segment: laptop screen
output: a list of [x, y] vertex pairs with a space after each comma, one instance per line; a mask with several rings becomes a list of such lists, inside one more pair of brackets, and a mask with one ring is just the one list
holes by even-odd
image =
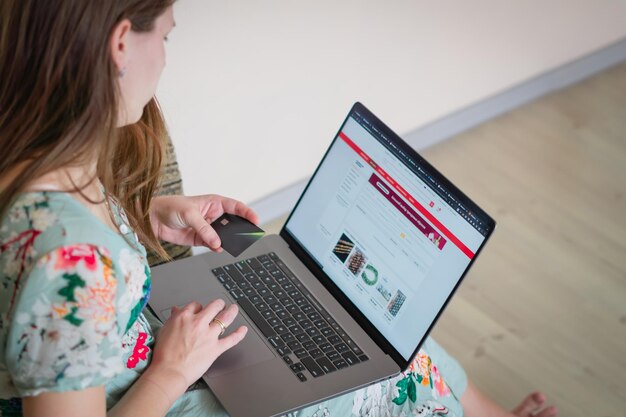
[[355, 105], [339, 132], [286, 224], [285, 228], [352, 303], [405, 359], [409, 360], [493, 227], [493, 221], [478, 209], [429, 165], [365, 110]]

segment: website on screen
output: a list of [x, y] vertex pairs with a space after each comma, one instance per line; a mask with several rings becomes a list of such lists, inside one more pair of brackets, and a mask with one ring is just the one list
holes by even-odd
[[407, 360], [439, 311], [485, 238], [458, 210], [432, 190], [432, 185], [423, 181], [398, 158], [398, 154], [385, 146], [362, 124], [351, 116], [346, 122], [287, 224], [287, 229], [322, 267], [326, 273], [345, 294]]

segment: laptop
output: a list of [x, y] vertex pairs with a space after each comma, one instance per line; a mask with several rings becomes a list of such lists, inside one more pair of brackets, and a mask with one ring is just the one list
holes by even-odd
[[204, 254], [155, 267], [152, 271], [153, 283], [150, 306], [163, 322], [169, 317], [171, 307], [198, 301], [204, 305], [217, 298], [240, 305], [240, 313], [227, 332], [246, 324], [250, 330], [242, 342], [219, 357], [203, 378], [231, 416], [277, 416], [391, 377], [406, 370], [438, 318], [495, 228], [495, 221], [481, 209], [360, 103], [355, 103], [278, 235], [266, 235], [235, 258], [225, 252]]

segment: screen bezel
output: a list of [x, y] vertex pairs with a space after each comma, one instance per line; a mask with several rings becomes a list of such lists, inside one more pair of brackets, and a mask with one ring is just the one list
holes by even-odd
[[[315, 171], [311, 177], [279, 233], [300, 260], [364, 330], [370, 335], [377, 345], [397, 363], [402, 371], [406, 370], [445, 309], [471, 267], [494, 231], [496, 223], [493, 219], [455, 186], [442, 174], [426, 161], [412, 148], [364, 106], [360, 102], [356, 102], [352, 107], [327, 150]], [[303, 247], [286, 227], [295, 212], [324, 161], [337, 140], [346, 123], [354, 113], [359, 113], [366, 118], [389, 139], [407, 155], [419, 164], [462, 203], [487, 222], [488, 231], [484, 239], [450, 293], [444, 302], [408, 360], [403, 357], [395, 348], [345, 294], [339, 288], [315, 260]]]

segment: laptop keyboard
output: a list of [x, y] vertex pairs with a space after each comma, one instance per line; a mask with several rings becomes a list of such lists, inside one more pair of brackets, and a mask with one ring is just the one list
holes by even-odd
[[255, 324], [269, 343], [282, 358], [301, 382], [307, 381], [307, 374], [315, 378], [369, 360], [365, 354], [321, 305], [314, 298], [274, 252], [213, 269], [214, 274]]

